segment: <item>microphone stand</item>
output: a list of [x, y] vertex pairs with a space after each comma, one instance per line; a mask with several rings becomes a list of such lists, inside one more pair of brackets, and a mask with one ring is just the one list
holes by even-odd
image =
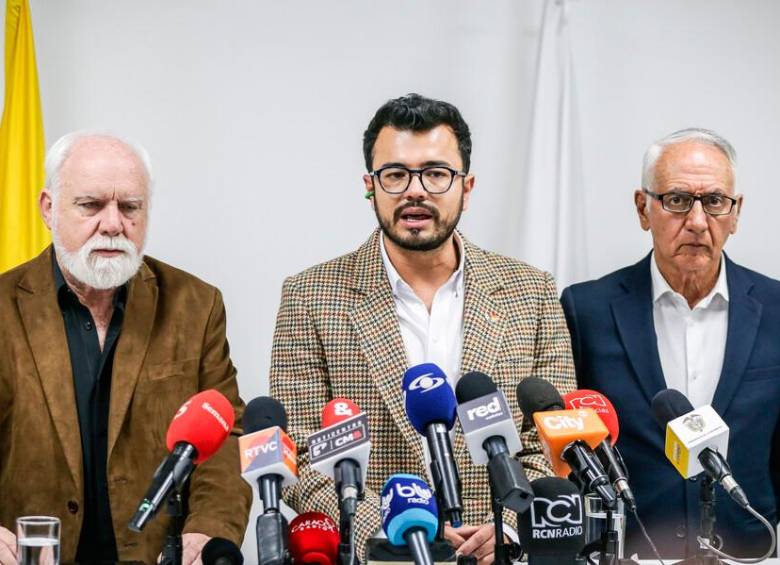
[[170, 521], [164, 547], [163, 547], [160, 565], [182, 565], [182, 533], [184, 525], [184, 506], [182, 496], [180, 491], [177, 487], [170, 494], [167, 501], [167, 512], [170, 517]]
[[514, 561], [519, 559], [521, 554], [520, 548], [516, 543], [504, 543], [503, 513], [504, 507], [497, 495], [496, 495], [494, 487], [491, 482], [490, 488], [491, 492], [491, 506], [494, 518], [495, 543], [494, 552], [494, 565], [509, 565]]
[[354, 514], [345, 511], [343, 503], [340, 507], [339, 525], [340, 537], [340, 541], [338, 549], [338, 565], [359, 565], [353, 541]]
[[613, 510], [608, 508], [606, 511], [606, 517], [607, 529], [602, 533], [601, 540], [601, 548], [599, 560], [599, 565], [640, 565], [631, 558], [625, 559], [619, 557], [618, 543], [619, 539], [619, 532], [613, 528]]
[[[699, 498], [700, 508], [700, 537], [711, 544], [716, 537], [714, 533], [714, 525], [716, 520], [715, 513], [715, 480], [706, 473], [701, 481]], [[695, 556], [679, 562], [678, 565], [726, 565], [711, 550], [704, 548], [700, 545]]]

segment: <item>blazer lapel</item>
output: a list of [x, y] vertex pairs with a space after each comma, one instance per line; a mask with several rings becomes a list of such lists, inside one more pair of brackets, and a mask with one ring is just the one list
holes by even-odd
[[146, 354], [155, 318], [158, 290], [155, 276], [143, 262], [138, 273], [130, 282], [124, 318], [114, 357], [109, 414], [108, 443], [108, 452], [109, 459], [118, 437], [138, 380], [142, 364]]
[[[482, 250], [474, 246], [461, 236], [465, 255], [464, 275], [465, 279], [464, 286], [465, 290], [463, 322], [463, 347], [461, 365], [461, 375], [473, 371], [479, 371], [489, 375], [493, 373], [499, 354], [505, 327], [505, 313], [503, 307], [491, 296], [502, 288], [502, 281], [486, 261]], [[461, 428], [457, 426], [455, 435], [454, 448], [456, 455], [461, 455], [466, 447]]]
[[723, 415], [726, 411], [738, 388], [748, 363], [757, 333], [761, 317], [762, 309], [762, 304], [748, 294], [754, 284], [746, 277], [742, 268], [735, 264], [724, 255], [727, 266], [727, 279], [729, 291], [728, 324], [726, 346], [722, 370], [713, 401], [713, 406], [719, 414]]
[[77, 489], [83, 487], [81, 442], [70, 356], [63, 318], [57, 299], [54, 282], [51, 246], [35, 259], [24, 278], [19, 283], [17, 293], [19, 312], [28, 337], [34, 360], [51, 417], [60, 440], [69, 469]]
[[612, 311], [623, 346], [634, 370], [639, 385], [650, 403], [657, 392], [666, 388], [658, 352], [656, 334], [654, 329], [652, 287], [650, 268], [651, 254], [635, 265], [623, 284], [626, 294], [611, 303]]
[[416, 453], [422, 462], [424, 458], [420, 437], [408, 421], [403, 401], [402, 378], [408, 364], [405, 349], [398, 322], [391, 288], [383, 265], [379, 243], [380, 232], [376, 230], [369, 240], [358, 250], [355, 267], [355, 290], [364, 295], [362, 300], [358, 300], [350, 316], [355, 331], [368, 366], [370, 375], [395, 422], [408, 444]]

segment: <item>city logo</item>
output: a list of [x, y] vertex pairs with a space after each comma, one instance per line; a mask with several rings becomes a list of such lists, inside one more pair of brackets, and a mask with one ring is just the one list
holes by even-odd
[[584, 417], [560, 416], [543, 416], [544, 426], [551, 430], [573, 430], [584, 431], [585, 426]]

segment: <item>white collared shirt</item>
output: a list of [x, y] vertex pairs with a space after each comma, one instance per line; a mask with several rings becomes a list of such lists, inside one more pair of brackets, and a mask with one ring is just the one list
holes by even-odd
[[653, 303], [653, 315], [659, 356], [667, 387], [676, 389], [686, 395], [695, 408], [711, 404], [719, 381], [724, 359], [728, 325], [728, 303], [729, 299], [725, 257], [721, 256], [719, 276], [713, 289], [691, 309], [683, 296], [673, 290], [660, 272], [654, 253], [651, 259], [651, 272]]
[[464, 277], [464, 255], [462, 243], [456, 232], [455, 241], [460, 251], [460, 259], [458, 268], [436, 292], [429, 313], [425, 304], [400, 276], [390, 260], [384, 244], [384, 234], [380, 239], [381, 254], [391, 286], [402, 337], [406, 351], [408, 367], [424, 363], [434, 363], [444, 371], [450, 384], [454, 389], [460, 375], [460, 366], [463, 341]]

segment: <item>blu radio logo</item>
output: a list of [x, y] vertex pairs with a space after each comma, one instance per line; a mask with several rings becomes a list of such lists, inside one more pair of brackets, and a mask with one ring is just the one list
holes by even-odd
[[[421, 485], [413, 481], [412, 483], [405, 485], [397, 483], [395, 489], [398, 495], [403, 498], [406, 498], [408, 503], [428, 504], [433, 495], [432, 491], [428, 488]], [[392, 490], [390, 492], [392, 495]]]

